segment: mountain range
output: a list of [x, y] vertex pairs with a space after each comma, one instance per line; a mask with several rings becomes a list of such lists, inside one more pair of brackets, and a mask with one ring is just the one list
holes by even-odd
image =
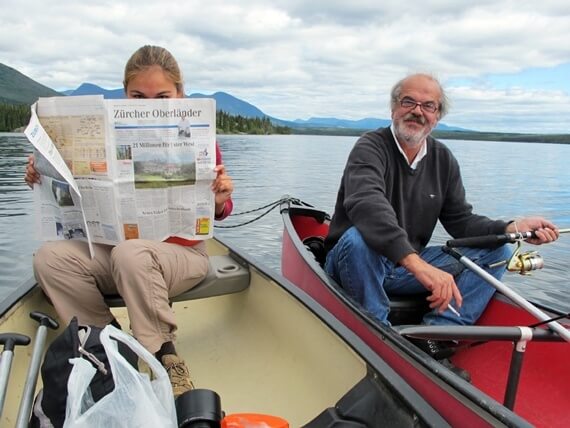
[[[293, 121], [282, 120], [268, 115], [255, 106], [245, 101], [235, 97], [225, 92], [216, 92], [210, 95], [199, 93], [188, 94], [187, 96], [191, 98], [212, 98], [216, 100], [217, 109], [232, 115], [239, 115], [250, 118], [261, 117], [268, 117], [275, 123], [281, 126], [287, 126], [293, 128], [322, 128], [367, 129], [374, 129], [389, 126], [392, 121], [387, 119], [367, 118], [356, 120], [340, 119], [332, 117], [315, 117], [305, 120], [301, 119], [297, 119]], [[64, 94], [73, 96], [80, 95], [102, 95], [106, 98], [112, 99], [125, 98], [123, 88], [108, 90], [91, 83], [84, 83], [77, 88], [78, 89], [65, 91]], [[467, 131], [466, 129], [448, 126], [440, 123], [437, 128], [438, 130], [453, 131]]]
[[[239, 115], [250, 118], [267, 117], [277, 125], [298, 129], [328, 129], [365, 130], [388, 126], [392, 122], [388, 119], [368, 118], [357, 120], [340, 119], [332, 117], [314, 117], [305, 120], [299, 119], [292, 121], [283, 120], [267, 115], [257, 107], [241, 99], [220, 91], [210, 95], [198, 93], [187, 94], [191, 98], [212, 98], [216, 100], [217, 109], [232, 115]], [[11, 104], [32, 104], [38, 97], [90, 95], [101, 95], [109, 99], [117, 99], [125, 97], [123, 89], [105, 89], [93, 83], [83, 83], [78, 88], [59, 92], [40, 84], [12, 68], [0, 63], [0, 102]], [[453, 127], [440, 123], [436, 129], [443, 131], [469, 131], [466, 129]]]

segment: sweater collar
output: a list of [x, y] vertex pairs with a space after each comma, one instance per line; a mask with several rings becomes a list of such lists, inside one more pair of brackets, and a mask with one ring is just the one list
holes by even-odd
[[390, 130], [395, 141], [398, 149], [410, 167], [415, 170], [422, 159], [426, 156], [427, 152], [427, 145], [426, 140], [423, 141], [421, 148], [411, 164], [410, 164], [406, 155], [401, 146], [401, 145], [396, 136], [393, 123], [390, 126]]

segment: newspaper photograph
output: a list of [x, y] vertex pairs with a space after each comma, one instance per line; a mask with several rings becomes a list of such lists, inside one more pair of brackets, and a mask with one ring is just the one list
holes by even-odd
[[115, 245], [123, 240], [136, 238], [162, 240], [172, 236], [193, 240], [207, 239], [213, 235], [214, 199], [210, 186], [215, 176], [216, 151], [215, 146], [215, 101], [211, 99], [133, 99], [105, 100], [102, 96], [42, 97], [32, 107], [32, 117], [24, 133], [35, 148], [36, 168], [42, 177], [41, 185], [35, 186], [35, 208], [39, 235], [43, 240], [66, 239], [81, 239], [91, 242]]

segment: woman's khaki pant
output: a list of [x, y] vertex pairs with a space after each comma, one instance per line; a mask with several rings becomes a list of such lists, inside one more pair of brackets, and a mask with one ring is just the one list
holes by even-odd
[[95, 254], [93, 260], [90, 256], [87, 244], [79, 241], [56, 241], [45, 243], [35, 254], [33, 263], [36, 279], [51, 301], [62, 321], [67, 324], [76, 315], [80, 324], [89, 324], [102, 327], [113, 321], [113, 316], [102, 295], [120, 294], [125, 302], [134, 336], [152, 353], [156, 353], [164, 342], [174, 341], [177, 327], [173, 310], [169, 305], [169, 298], [182, 293], [196, 285], [206, 276], [208, 269], [208, 257], [203, 242], [191, 247], [162, 242], [135, 239], [122, 242], [116, 246], [94, 244]]

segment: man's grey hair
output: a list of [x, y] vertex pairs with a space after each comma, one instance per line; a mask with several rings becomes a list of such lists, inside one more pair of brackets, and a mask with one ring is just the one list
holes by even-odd
[[437, 78], [430, 74], [424, 73], [417, 73], [415, 74], [411, 74], [402, 79], [396, 83], [393, 87], [391, 91], [390, 100], [391, 110], [394, 111], [398, 107], [400, 100], [401, 93], [404, 82], [410, 78], [416, 76], [422, 76], [426, 77], [430, 79], [438, 85], [441, 94], [438, 107], [438, 120], [442, 118], [447, 114], [449, 110], [449, 106], [450, 102], [445, 91]]

